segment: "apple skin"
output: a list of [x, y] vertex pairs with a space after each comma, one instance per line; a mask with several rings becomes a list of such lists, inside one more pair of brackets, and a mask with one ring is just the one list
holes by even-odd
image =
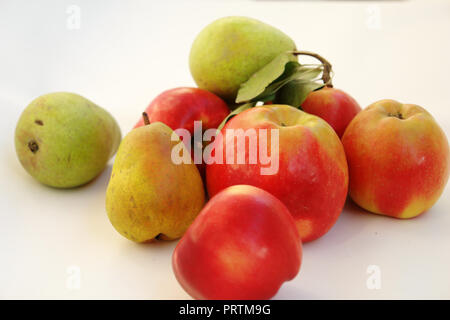
[[409, 104], [402, 104], [393, 100], [381, 100], [370, 105], [355, 117], [349, 125], [342, 139], [348, 161], [350, 178], [349, 187], [350, 196], [361, 207], [371, 212], [398, 218], [412, 218], [422, 213], [431, 207], [437, 201], [445, 186], [449, 175], [449, 146], [446, 136], [430, 114], [420, 106]]
[[[149, 122], [163, 122], [173, 130], [181, 128], [187, 129], [193, 135], [194, 133], [194, 121], [202, 121], [203, 130], [213, 128], [217, 128], [230, 111], [227, 105], [221, 98], [210, 92], [199, 88], [180, 87], [165, 91], [156, 97], [145, 110], [149, 118]], [[134, 128], [145, 125], [141, 116]]]
[[[325, 234], [334, 224], [340, 215], [346, 199], [348, 184], [348, 170], [344, 150], [340, 140], [332, 128], [323, 120], [293, 107], [285, 105], [266, 105], [249, 109], [235, 116], [222, 128], [222, 136], [227, 129], [239, 129], [258, 128], [279, 129], [279, 168], [278, 173], [271, 175], [260, 175], [261, 164], [247, 164], [221, 164], [215, 163], [207, 165], [206, 172], [207, 191], [211, 197], [228, 186], [239, 184], [246, 184], [256, 186], [269, 192], [285, 204], [293, 216], [300, 235], [303, 242], [314, 240]], [[219, 136], [214, 143], [222, 143], [223, 147], [224, 159], [226, 159], [226, 141]], [[248, 157], [248, 145], [245, 151]], [[235, 155], [237, 144], [235, 143]]]
[[341, 90], [330, 87], [324, 87], [322, 89], [309, 93], [306, 99], [302, 104], [301, 108], [306, 112], [318, 116], [326, 121], [331, 125], [340, 138], [342, 137], [347, 126], [350, 122], [361, 110], [361, 108], [357, 102], [348, 94]]
[[172, 264], [175, 276], [186, 292], [196, 299], [268, 299], [274, 296], [283, 282], [293, 279], [299, 272], [302, 256], [302, 245], [292, 217], [284, 204], [266, 191], [252, 186], [244, 185], [237, 185], [225, 189], [210, 200], [191, 225], [174, 250]]

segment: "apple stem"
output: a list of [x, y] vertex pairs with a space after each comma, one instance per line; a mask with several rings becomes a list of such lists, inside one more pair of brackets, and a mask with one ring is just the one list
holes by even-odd
[[324, 68], [323, 72], [322, 73], [322, 80], [326, 87], [328, 87], [332, 88], [333, 86], [331, 78], [332, 68], [332, 66], [330, 62], [320, 55], [316, 53], [307, 51], [293, 51], [293, 54], [297, 56], [298, 55], [307, 55], [315, 58], [321, 62]]
[[142, 114], [144, 122], [145, 125], [149, 125], [150, 123], [148, 115], [146, 112], [143, 112]]

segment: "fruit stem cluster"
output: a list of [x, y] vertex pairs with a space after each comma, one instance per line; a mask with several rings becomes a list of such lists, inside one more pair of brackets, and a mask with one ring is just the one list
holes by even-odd
[[293, 51], [293, 54], [297, 56], [298, 55], [305, 55], [313, 57], [320, 61], [324, 67], [322, 75], [322, 80], [326, 87], [333, 87], [331, 78], [332, 66], [330, 62], [320, 55], [316, 53], [307, 51]]

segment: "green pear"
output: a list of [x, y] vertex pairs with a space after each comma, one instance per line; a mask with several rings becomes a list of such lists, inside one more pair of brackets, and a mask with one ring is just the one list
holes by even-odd
[[148, 242], [154, 239], [163, 240], [171, 240], [181, 237], [198, 214], [204, 205], [205, 197], [203, 183], [196, 165], [192, 162], [177, 164], [172, 161], [172, 151], [175, 146], [182, 146], [184, 155], [190, 156], [183, 143], [175, 133], [171, 140], [173, 132], [168, 126], [160, 122], [155, 122], [132, 130], [122, 141], [115, 159], [111, 176], [106, 195], [106, 210], [111, 223], [118, 232], [128, 239], [137, 242]]
[[83, 185], [97, 176], [105, 167], [109, 159], [115, 154], [121, 139], [120, 128], [115, 120], [108, 112], [82, 96], [72, 93], [58, 92], [43, 95], [32, 101], [23, 112], [17, 124], [15, 132], [15, 146], [17, 155], [22, 165], [29, 174], [42, 183], [56, 188], [69, 188]]
[[281, 31], [271, 26], [257, 20], [245, 17], [226, 17], [215, 21], [203, 29], [195, 39], [191, 48], [189, 61], [191, 73], [195, 81], [200, 88], [208, 90], [218, 95], [229, 102], [234, 102], [240, 85], [249, 79], [249, 77], [276, 57], [279, 53], [296, 50], [295, 42]]

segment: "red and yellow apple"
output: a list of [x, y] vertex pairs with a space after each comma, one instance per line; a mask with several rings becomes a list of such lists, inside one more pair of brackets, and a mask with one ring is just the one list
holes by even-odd
[[[227, 148], [234, 148], [235, 153], [244, 152], [247, 161], [243, 164], [223, 163], [212, 163], [207, 165], [206, 176], [208, 194], [213, 196], [230, 185], [245, 184], [256, 186], [270, 192], [285, 204], [293, 216], [299, 233], [303, 242], [314, 240], [325, 234], [334, 224], [340, 215], [347, 196], [348, 178], [348, 170], [343, 147], [339, 138], [331, 127], [324, 120], [287, 105], [266, 105], [249, 109], [237, 115], [228, 121], [215, 141], [215, 146], [222, 145], [225, 160]], [[275, 174], [261, 174], [261, 168], [265, 166], [259, 157], [256, 164], [249, 163], [249, 143], [239, 150], [236, 139], [227, 139], [226, 131], [230, 129], [241, 129], [245, 130], [255, 128], [258, 135], [261, 129], [276, 129], [279, 135], [278, 148], [279, 167]], [[271, 149], [271, 141], [267, 142], [268, 149]], [[260, 145], [258, 149], [265, 148]]]
[[447, 182], [449, 174], [449, 146], [446, 136], [430, 114], [420, 106], [409, 104], [402, 104], [393, 100], [381, 100], [370, 105], [356, 116], [349, 125], [342, 139], [348, 161], [350, 178], [349, 185], [350, 196], [359, 206], [374, 213], [400, 218], [412, 218], [422, 213], [434, 205], [440, 196]]
[[283, 282], [293, 279], [299, 272], [302, 254], [301, 242], [293, 218], [284, 204], [266, 191], [252, 186], [238, 185], [227, 188], [216, 195], [209, 201], [191, 225], [174, 250], [172, 261], [173, 269], [177, 279], [188, 294], [197, 299], [268, 299], [275, 295]]
[[340, 138], [342, 136], [347, 126], [350, 122], [361, 110], [359, 104], [348, 94], [341, 90], [330, 87], [324, 87], [322, 89], [309, 93], [305, 101], [302, 103], [301, 108], [306, 112], [318, 116], [326, 121], [331, 125]]

